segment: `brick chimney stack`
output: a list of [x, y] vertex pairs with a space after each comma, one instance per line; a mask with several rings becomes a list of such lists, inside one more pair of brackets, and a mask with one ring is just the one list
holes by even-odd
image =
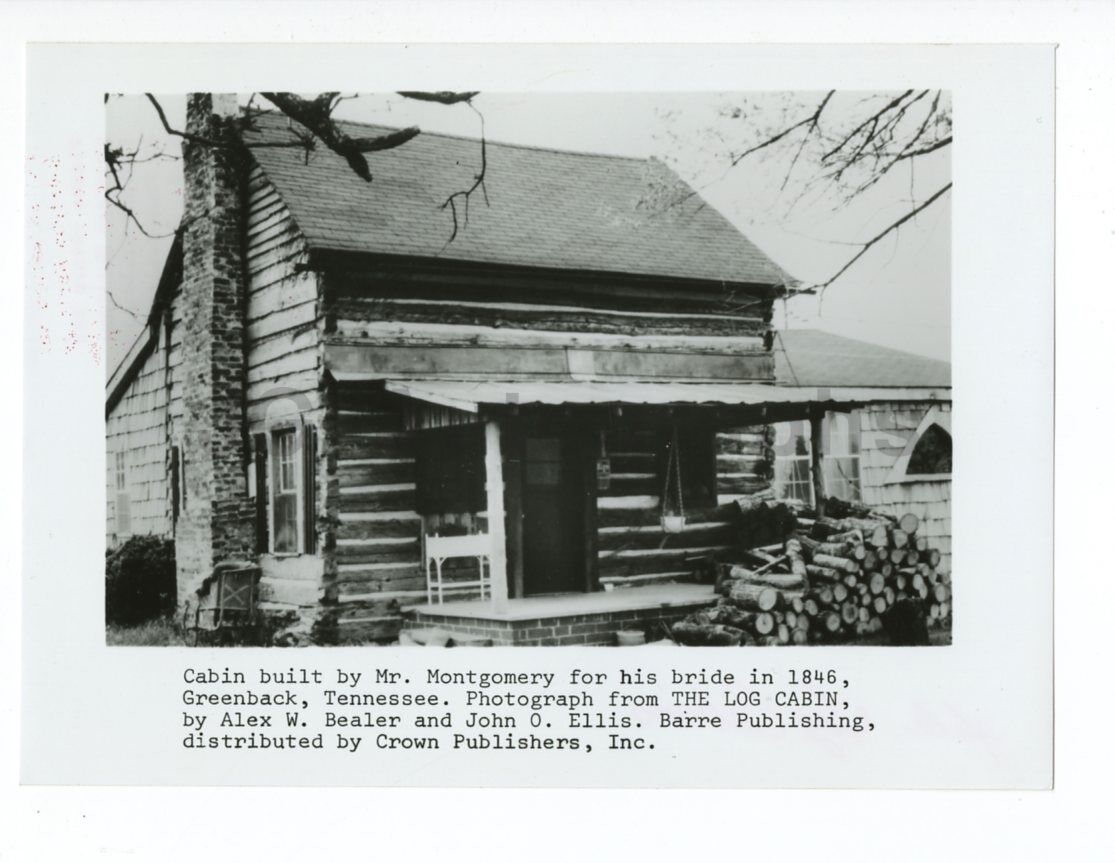
[[187, 132], [203, 140], [184, 140], [183, 149], [186, 229], [183, 238], [182, 312], [180, 366], [175, 377], [182, 387], [183, 421], [175, 431], [182, 448], [185, 505], [176, 530], [179, 607], [193, 603], [197, 588], [218, 561], [254, 557], [253, 510], [247, 494], [247, 459], [245, 413], [245, 323], [246, 281], [244, 255], [244, 196], [247, 167], [233, 127], [238, 108], [235, 94], [190, 93], [187, 103]]

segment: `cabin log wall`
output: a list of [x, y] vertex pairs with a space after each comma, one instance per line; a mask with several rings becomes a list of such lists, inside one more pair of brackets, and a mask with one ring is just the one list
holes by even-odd
[[608, 429], [605, 444], [612, 471], [608, 489], [598, 491], [598, 568], [600, 583], [611, 588], [658, 582], [691, 581], [697, 574], [696, 558], [707, 555], [714, 556], [726, 550], [730, 543], [731, 519], [735, 501], [770, 488], [769, 472], [762, 467], [770, 460], [765, 452], [766, 438], [763, 427], [748, 427], [716, 431], [717, 506], [687, 509], [684, 531], [674, 534], [662, 531], [660, 505], [663, 481], [658, 472], [659, 457], [656, 450], [658, 435], [642, 427]]
[[330, 471], [336, 527], [335, 559], [336, 631], [340, 642], [392, 639], [401, 627], [400, 607], [425, 601], [425, 579], [421, 564], [422, 521], [416, 510], [413, 436], [405, 429], [402, 401], [386, 395], [374, 387], [338, 383], [332, 389], [336, 405], [334, 433], [330, 438]]

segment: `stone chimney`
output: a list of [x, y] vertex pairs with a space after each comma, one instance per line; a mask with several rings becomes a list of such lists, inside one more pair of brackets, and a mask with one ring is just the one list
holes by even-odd
[[193, 604], [196, 590], [218, 561], [254, 557], [253, 509], [247, 494], [247, 457], [245, 415], [245, 313], [246, 295], [244, 211], [246, 163], [233, 128], [238, 106], [235, 95], [197, 93], [187, 96], [187, 133], [201, 140], [184, 140], [183, 149], [186, 229], [183, 238], [183, 268], [181, 294], [180, 367], [175, 371], [183, 398], [183, 418], [174, 435], [181, 444], [185, 503], [176, 530], [179, 607]]

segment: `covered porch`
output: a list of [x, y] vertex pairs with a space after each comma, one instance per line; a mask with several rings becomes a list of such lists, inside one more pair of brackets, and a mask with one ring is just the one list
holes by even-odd
[[[403, 606], [407, 629], [433, 627], [502, 644], [565, 643], [610, 643], [617, 629], [675, 619], [713, 600], [711, 583], [699, 583], [701, 564], [729, 546], [727, 514], [736, 502], [766, 485], [753, 469], [761, 437], [750, 430], [783, 420], [812, 419], [827, 411], [851, 409], [874, 401], [921, 400], [928, 394], [923, 390], [822, 389], [758, 384], [582, 381], [578, 380], [522, 381], [404, 379], [382, 381], [383, 391], [407, 404], [407, 428], [419, 435], [441, 428], [471, 429], [478, 446], [451, 454], [479, 473], [473, 522], [486, 536], [486, 576], [468, 596], [452, 595]], [[677, 447], [677, 429], [700, 430], [708, 444], [695, 446], [691, 457], [711, 464], [712, 486], [695, 495], [696, 480], [688, 480], [684, 499], [661, 486], [663, 463], [646, 445], [634, 446], [632, 440], [664, 440]], [[674, 533], [666, 532], [661, 514], [681, 504], [686, 517]], [[422, 476], [423, 447], [418, 445], [416, 474]], [[682, 461], [688, 478], [695, 466]]]

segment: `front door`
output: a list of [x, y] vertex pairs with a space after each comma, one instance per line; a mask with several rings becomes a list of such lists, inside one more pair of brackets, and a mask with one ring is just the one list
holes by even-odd
[[567, 434], [530, 432], [524, 439], [522, 465], [523, 581], [524, 595], [534, 595], [586, 591], [585, 557], [585, 473], [576, 438]]

